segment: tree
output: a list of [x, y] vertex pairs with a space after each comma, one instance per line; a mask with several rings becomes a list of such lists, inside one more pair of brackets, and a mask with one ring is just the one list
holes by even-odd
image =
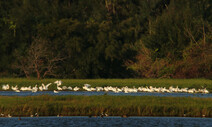
[[[0, 76], [13, 76], [14, 72], [19, 74], [19, 76], [36, 76], [39, 78], [50, 76], [57, 76], [61, 78], [128, 78], [134, 76], [135, 73], [131, 73], [124, 63], [127, 61], [135, 62], [140, 61], [134, 65], [141, 69], [139, 72], [142, 77], [149, 76], [161, 77], [165, 72], [172, 73], [173, 67], [167, 68], [168, 63], [172, 66], [174, 62], [184, 60], [183, 51], [193, 43], [197, 43], [197, 46], [200, 42], [211, 43], [212, 9], [212, 4], [211, 0], [122, 0], [48, 0], [7, 0], [1, 0], [0, 6]], [[18, 59], [15, 68], [21, 70], [21, 73], [16, 70], [11, 69], [11, 65], [13, 64], [15, 59]], [[138, 48], [141, 41], [145, 48]], [[143, 73], [149, 70], [151, 73]], [[136, 73], [138, 70], [134, 70]]]
[[49, 75], [49, 76], [53, 76], [55, 77], [57, 76], [54, 72], [57, 67], [58, 67], [58, 63], [62, 62], [65, 59], [61, 57], [60, 56], [59, 54], [55, 54], [48, 45], [49, 45], [50, 42], [49, 42], [45, 39], [38, 37], [37, 37], [33, 39], [33, 41], [27, 50], [25, 55], [20, 55], [20, 54], [16, 57], [18, 57], [18, 61], [17, 62], [16, 67], [20, 69], [24, 72], [26, 77], [30, 77], [30, 75], [36, 74], [37, 78], [38, 79], [43, 78]]

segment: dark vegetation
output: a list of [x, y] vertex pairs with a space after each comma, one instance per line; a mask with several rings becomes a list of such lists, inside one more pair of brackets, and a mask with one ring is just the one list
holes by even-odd
[[58, 78], [123, 78], [136, 77], [159, 78], [212, 78], [212, 1], [210, 0], [0, 0], [0, 77], [17, 77]]
[[179, 97], [153, 97], [149, 96], [143, 97], [121, 96], [110, 96], [106, 95], [100, 96], [46, 96], [38, 96], [18, 97], [0, 96], [0, 113], [3, 113], [6, 117], [8, 113], [13, 116], [28, 116], [28, 117], [37, 113], [41, 116], [54, 116], [58, 115], [67, 116], [99, 116], [102, 112], [106, 113], [110, 116], [121, 116], [125, 115], [130, 116], [164, 116], [199, 117], [212, 117], [212, 98], [193, 98], [187, 97], [183, 98]]

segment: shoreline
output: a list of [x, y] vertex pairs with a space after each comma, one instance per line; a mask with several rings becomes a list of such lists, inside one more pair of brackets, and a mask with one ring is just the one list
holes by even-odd
[[129, 116], [125, 117], [121, 116], [103, 116], [105, 117], [97, 116], [90, 116], [92, 117], [88, 116], [41, 116], [35, 117], [37, 116], [32, 117], [28, 116], [14, 116], [10, 117], [0, 117], [0, 119], [3, 118], [64, 118], [62, 117], [67, 118], [73, 118], [71, 117], [76, 118], [195, 118], [193, 119], [198, 118], [196, 119], [201, 118], [212, 119], [212, 117], [205, 117], [201, 116], [203, 117], [199, 116], [201, 117], [196, 116], [198, 117], [191, 117], [181, 116], [183, 117], [177, 116]]

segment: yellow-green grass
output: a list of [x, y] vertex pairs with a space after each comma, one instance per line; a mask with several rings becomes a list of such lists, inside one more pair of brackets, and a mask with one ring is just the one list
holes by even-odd
[[[150, 86], [150, 85], [154, 87], [164, 87], [168, 88], [171, 86], [175, 87], [177, 86], [180, 88], [185, 88], [183, 87], [191, 88], [195, 88], [197, 89], [202, 88], [207, 88], [211, 93], [212, 91], [212, 80], [206, 79], [47, 79], [39, 80], [35, 79], [17, 78], [0, 78], [0, 91], [2, 88], [1, 86], [4, 84], [9, 84], [14, 86], [17, 85], [20, 87], [23, 86], [34, 86], [37, 84], [39, 87], [43, 82], [44, 84], [51, 83], [52, 83], [57, 80], [61, 80], [63, 82], [62, 84], [66, 86], [72, 86], [72, 87], [76, 86], [81, 87], [85, 84], [89, 84], [93, 87], [100, 86], [114, 86], [121, 87], [126, 86], [131, 87], [136, 86], [134, 87], [145, 86]], [[49, 90], [52, 90], [56, 88], [56, 85], [52, 85]]]
[[145, 96], [141, 97], [135, 96], [137, 97], [129, 96], [110, 96], [106, 95], [98, 96], [75, 96], [71, 95], [65, 96], [51, 96], [43, 95], [41, 96], [37, 96], [19, 97], [17, 96], [13, 97], [9, 96], [0, 96], [0, 112], [6, 115], [9, 114], [13, 116], [29, 116], [37, 113], [41, 116], [54, 116], [58, 115], [67, 116], [99, 116], [102, 112], [106, 113], [110, 116], [120, 116], [124, 115], [133, 116], [177, 116], [181, 117], [185, 116], [190, 117], [212, 117], [212, 98], [201, 98], [179, 97], [157, 97]]

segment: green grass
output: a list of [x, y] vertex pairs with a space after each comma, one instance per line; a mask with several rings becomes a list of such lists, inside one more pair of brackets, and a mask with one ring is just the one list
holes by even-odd
[[137, 97], [129, 96], [110, 96], [106, 95], [98, 96], [75, 96], [71, 95], [67, 96], [51, 96], [44, 95], [40, 96], [34, 96], [22, 97], [14, 96], [16, 97], [4, 96], [0, 96], [0, 113], [4, 113], [5, 115], [10, 114], [13, 116], [29, 116], [37, 112], [40, 116], [55, 116], [59, 114], [65, 116], [86, 116], [90, 115], [95, 116], [99, 116], [103, 111], [111, 116], [120, 116], [124, 115], [133, 116], [176, 116], [183, 117], [181, 116], [196, 117], [201, 117], [205, 114], [205, 117], [212, 117], [212, 98], [207, 98], [173, 97], [157, 97], [145, 96], [141, 97], [135, 96]]
[[[47, 79], [39, 80], [35, 79], [17, 78], [1, 78], [0, 81], [0, 86], [4, 84], [17, 85], [20, 87], [23, 86], [30, 86], [28, 85], [34, 86], [38, 83], [38, 87], [42, 83], [46, 84], [51, 82], [52, 83], [57, 80], [62, 80], [63, 84], [63, 85], [68, 86], [72, 86], [72, 87], [76, 86], [81, 87], [83, 86], [83, 84], [87, 83], [92, 85], [92, 87], [101, 86], [114, 86], [121, 87], [126, 86], [131, 87], [136, 86], [134, 87], [145, 86], [151, 86], [149, 85], [156, 87], [164, 87], [168, 88], [171, 86], [177, 87], [175, 86], [177, 86], [181, 88], [187, 87], [190, 88], [197, 88], [195, 89], [203, 88], [207, 88], [211, 93], [212, 91], [212, 80], [206, 79]], [[52, 90], [56, 88], [56, 85], [52, 85], [49, 90]], [[0, 91], [2, 88], [3, 87], [0, 87]]]

